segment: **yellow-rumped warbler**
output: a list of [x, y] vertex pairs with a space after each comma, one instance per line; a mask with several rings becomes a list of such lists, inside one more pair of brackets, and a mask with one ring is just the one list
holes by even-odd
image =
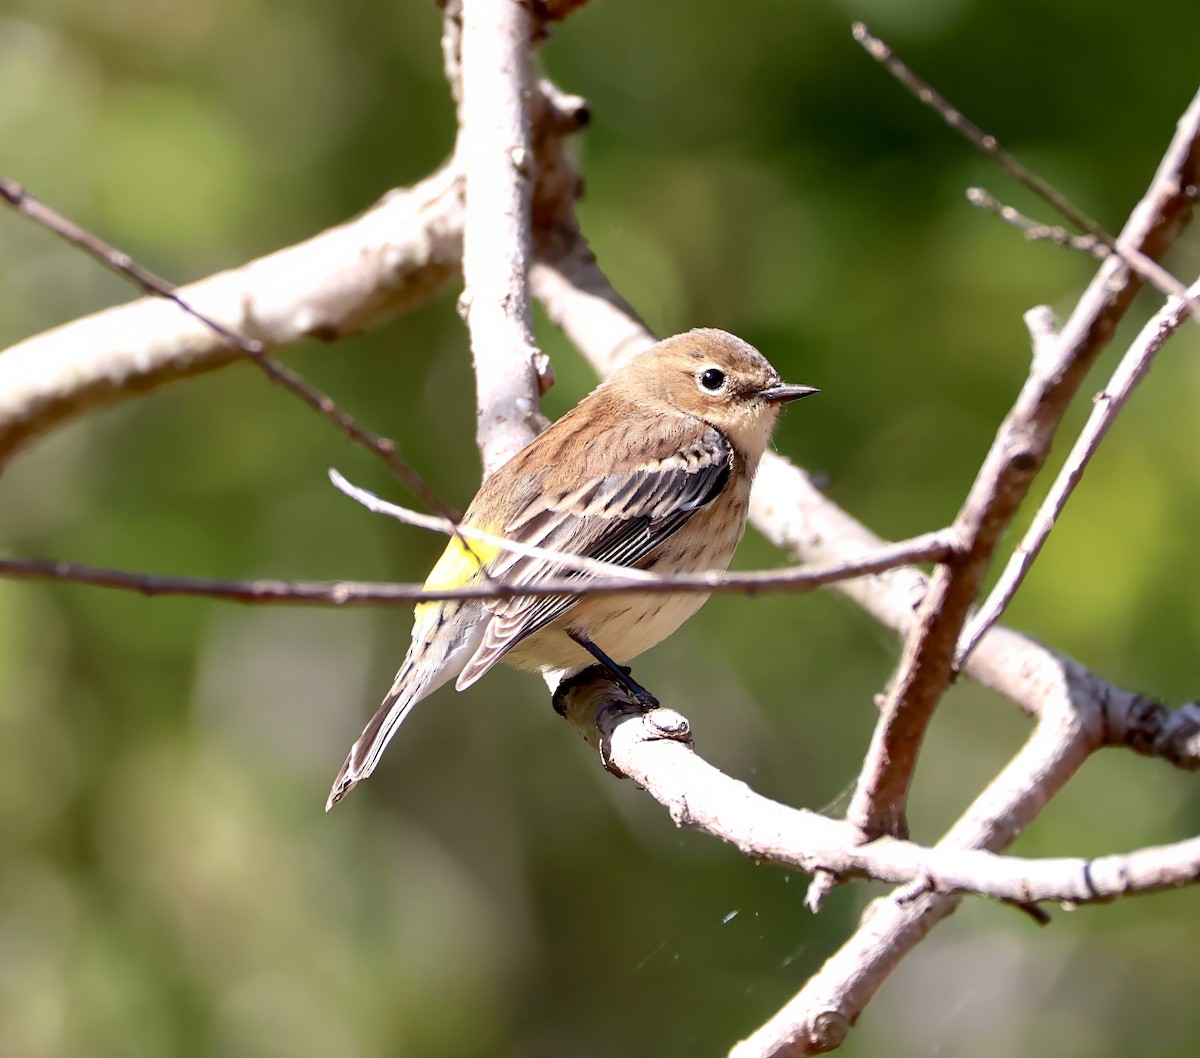
[[[751, 483], [783, 403], [817, 392], [812, 387], [785, 384], [760, 352], [728, 332], [699, 328], [662, 341], [616, 372], [485, 481], [464, 515], [463, 524], [528, 545], [663, 574], [726, 569], [744, 531]], [[417, 604], [411, 646], [388, 694], [352, 748], [332, 787], [327, 810], [374, 770], [385, 747], [412, 706], [456, 675], [459, 691], [471, 685], [501, 660], [516, 667], [569, 676], [599, 661], [613, 669], [668, 637], [708, 599], [703, 593], [621, 595], [520, 597], [503, 600], [471, 599]], [[425, 587], [440, 589], [492, 582], [527, 585], [554, 576], [589, 577], [585, 572], [565, 570], [548, 559], [513, 553], [497, 546], [453, 538], [431, 572]], [[623, 682], [645, 695], [626, 675]]]

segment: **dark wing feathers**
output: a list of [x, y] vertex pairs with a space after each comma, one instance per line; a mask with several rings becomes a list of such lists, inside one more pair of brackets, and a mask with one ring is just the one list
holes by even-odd
[[[546, 488], [533, 491], [525, 508], [505, 527], [505, 533], [523, 542], [634, 568], [723, 491], [732, 471], [734, 454], [732, 446], [717, 430], [687, 421], [686, 435], [682, 430], [639, 463], [626, 470], [611, 472], [564, 492]], [[558, 619], [578, 602], [578, 597], [551, 596], [500, 600], [487, 604], [493, 614], [482, 643], [458, 679], [460, 689], [477, 680], [519, 642]], [[587, 578], [583, 572], [556, 569], [542, 560], [504, 552], [489, 566], [488, 575], [511, 584], [532, 583], [554, 576]], [[621, 432], [628, 445], [629, 428]]]

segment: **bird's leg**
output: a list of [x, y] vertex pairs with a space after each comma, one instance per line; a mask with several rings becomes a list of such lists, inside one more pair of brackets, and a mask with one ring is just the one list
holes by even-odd
[[630, 675], [631, 671], [629, 667], [620, 665], [616, 662], [581, 632], [568, 628], [567, 632], [568, 636], [597, 660], [602, 667], [609, 671], [624, 688], [631, 693], [641, 707], [648, 710], [658, 708], [660, 703], [651, 693], [635, 681]]

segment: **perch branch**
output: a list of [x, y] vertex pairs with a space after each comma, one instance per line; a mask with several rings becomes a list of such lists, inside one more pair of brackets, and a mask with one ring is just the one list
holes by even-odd
[[[1077, 906], [1173, 888], [1200, 882], [1200, 838], [1096, 858], [1065, 857], [1034, 859], [998, 855], [986, 849], [946, 841], [934, 848], [888, 837], [863, 845], [853, 826], [812, 811], [786, 806], [754, 792], [748, 785], [724, 774], [694, 752], [689, 722], [671, 709], [643, 710], [609, 673], [594, 667], [572, 681], [569, 693], [558, 699], [568, 720], [599, 750], [609, 770], [634, 781], [666, 808], [677, 826], [700, 829], [733, 845], [755, 861], [812, 873], [818, 869], [897, 884], [914, 883], [903, 898], [911, 900], [924, 893], [968, 893], [1025, 906], [1050, 901]], [[1012, 823], [997, 831], [997, 840], [1006, 845], [1017, 832]], [[1004, 796], [1016, 801], [1016, 776], [1009, 775]], [[1088, 734], [1088, 746], [1095, 747], [1094, 735]]]
[[172, 285], [138, 264], [127, 254], [114, 248], [93, 234], [45, 205], [12, 181], [0, 177], [0, 197], [24, 214], [86, 252], [105, 266], [130, 280], [148, 295], [169, 302], [255, 364], [271, 382], [278, 385], [335, 425], [346, 437], [382, 459], [397, 478], [415, 495], [450, 521], [454, 521], [454, 513], [433, 491], [413, 467], [400, 457], [395, 442], [372, 431], [297, 373], [268, 355], [262, 342], [246, 337], [190, 304]]

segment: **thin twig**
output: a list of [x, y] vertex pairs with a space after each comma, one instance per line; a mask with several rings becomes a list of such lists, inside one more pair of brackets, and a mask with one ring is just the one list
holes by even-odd
[[643, 570], [528, 544], [474, 527], [464, 522], [454, 523], [447, 520], [422, 514], [384, 500], [367, 490], [352, 484], [336, 470], [330, 468], [328, 475], [333, 485], [340, 491], [373, 512], [386, 515], [406, 524], [449, 535], [455, 535], [495, 547], [500, 550], [545, 561], [552, 566], [591, 574], [595, 577], [605, 577], [628, 581], [655, 580], [655, 575]]
[[1097, 260], [1102, 260], [1114, 253], [1109, 245], [1093, 234], [1073, 235], [1063, 227], [1047, 225], [1027, 217], [1014, 207], [1006, 205], [982, 188], [972, 187], [966, 190], [966, 198], [971, 204], [992, 214], [1021, 231], [1029, 241], [1046, 241], [1085, 253]]
[[[1098, 447], [1132, 392], [1148, 372], [1158, 351], [1192, 312], [1191, 300], [1173, 298], [1151, 318], [1131, 345], [1102, 392], [1095, 399], [1093, 410], [1054, 483], [988, 597], [964, 631], [954, 663], [960, 667], [992, 625], [1000, 618], [1028, 573]], [[1200, 283], [1195, 283], [1189, 293], [1189, 298], [1200, 296]]]
[[876, 551], [835, 563], [750, 572], [716, 571], [662, 576], [633, 571], [617, 577], [586, 579], [570, 576], [517, 585], [498, 583], [432, 590], [416, 584], [388, 584], [348, 581], [321, 582], [268, 579], [224, 580], [133, 573], [65, 561], [0, 557], [0, 578], [73, 582], [136, 592], [147, 596], [166, 595], [203, 596], [250, 604], [363, 605], [474, 599], [497, 599], [632, 593], [673, 594], [761, 594], [779, 592], [804, 592], [847, 579], [876, 575], [900, 565], [950, 561], [953, 550], [944, 531], [881, 547]]
[[872, 34], [862, 21], [852, 25], [853, 38], [877, 61], [920, 101], [933, 109], [951, 127], [998, 164], [1000, 168], [1082, 230], [1104, 245], [1153, 287], [1166, 296], [1186, 297], [1185, 286], [1136, 246], [1128, 246], [1115, 239], [1044, 179], [1026, 167], [1000, 145], [996, 137], [982, 130], [898, 58], [887, 44]]

